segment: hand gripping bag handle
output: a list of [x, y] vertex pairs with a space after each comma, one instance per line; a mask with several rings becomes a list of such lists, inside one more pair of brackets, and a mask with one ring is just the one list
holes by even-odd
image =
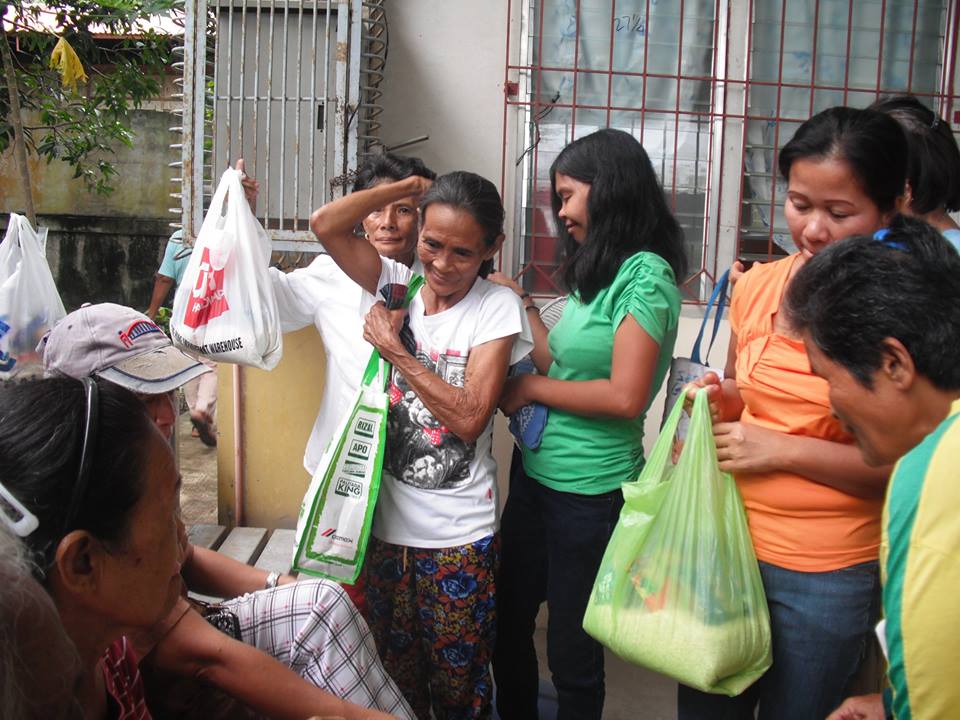
[[[239, 211], [235, 206], [238, 196], [241, 202], [246, 203], [240, 178], [240, 172], [228, 167], [221, 178], [210, 204], [208, 213], [216, 212], [213, 229], [220, 231], [216, 236], [210, 234], [207, 239], [208, 255], [213, 270], [223, 270], [233, 250], [236, 240], [234, 234], [223, 231], [228, 214]], [[211, 239], [216, 237], [215, 242]]]
[[[368, 386], [375, 386], [379, 389], [383, 389], [390, 375], [390, 364], [382, 359], [378, 350], [374, 347], [361, 380], [361, 385]], [[406, 308], [424, 283], [424, 276], [416, 275], [409, 281], [407, 292], [402, 307]]]
[[[729, 269], [721, 275], [715, 286], [707, 304], [699, 332], [696, 338], [690, 360], [699, 365], [706, 365], [718, 333], [723, 313], [729, 281]], [[711, 311], [715, 309], [712, 333], [706, 356], [701, 361], [701, 345]]]
[[[641, 477], [653, 477], [662, 478], [664, 474], [664, 469], [671, 460], [675, 436], [683, 415], [686, 393], [681, 391], [661, 429], [653, 448], [641, 472]], [[635, 485], [635, 483], [626, 483], [624, 486], [625, 492], [627, 487]]]

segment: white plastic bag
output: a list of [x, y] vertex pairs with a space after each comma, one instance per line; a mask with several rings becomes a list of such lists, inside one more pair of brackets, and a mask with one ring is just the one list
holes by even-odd
[[11, 214], [4, 240], [0, 245], [0, 379], [7, 379], [32, 367], [36, 369], [42, 364], [36, 351], [37, 345], [48, 330], [66, 314], [48, 264], [41, 248], [41, 240], [26, 218], [20, 215]]
[[245, 365], [270, 370], [279, 362], [282, 352], [282, 335], [277, 306], [268, 271], [271, 249], [269, 239], [252, 212], [245, 198], [240, 172], [228, 168], [223, 175], [200, 230], [181, 283], [176, 292], [170, 326], [172, 340], [176, 346], [193, 355], [202, 355], [216, 361]]

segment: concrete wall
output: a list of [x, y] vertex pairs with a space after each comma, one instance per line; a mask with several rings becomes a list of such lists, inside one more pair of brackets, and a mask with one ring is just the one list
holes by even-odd
[[[133, 147], [118, 146], [115, 153], [106, 156], [119, 172], [113, 180], [115, 191], [107, 196], [87, 192], [81, 180], [73, 177], [73, 170], [67, 163], [58, 161], [47, 162], [31, 154], [28, 159], [34, 190], [34, 201], [37, 214], [158, 219], [168, 222], [175, 218], [167, 211], [173, 202], [170, 196], [172, 171], [167, 165], [176, 158], [169, 146], [176, 136], [168, 129], [179, 122], [177, 116], [165, 110], [139, 110], [132, 113]], [[13, 211], [23, 212], [23, 193], [12, 152], [8, 150], [0, 158], [0, 210], [5, 213]]]
[[[112, 301], [143, 309], [148, 305], [154, 276], [171, 230], [169, 222], [176, 217], [169, 213], [173, 151], [168, 148], [173, 136], [169, 128], [176, 123], [176, 117], [160, 104], [163, 109], [138, 111], [133, 114], [134, 146], [121, 146], [110, 158], [119, 173], [114, 179], [115, 191], [107, 196], [88, 192], [67, 163], [55, 161], [49, 163], [34, 156], [28, 158], [39, 225], [49, 227], [47, 258], [65, 306], [70, 310], [85, 302]], [[7, 212], [23, 212], [24, 196], [12, 152], [8, 150], [0, 158], [0, 226], [5, 229]]]

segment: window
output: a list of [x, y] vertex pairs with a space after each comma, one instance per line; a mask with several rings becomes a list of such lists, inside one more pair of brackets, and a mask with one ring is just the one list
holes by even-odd
[[515, 155], [504, 159], [504, 172], [516, 172], [517, 244], [508, 265], [531, 292], [542, 295], [558, 294], [559, 257], [549, 198], [549, 166], [565, 144], [600, 127], [615, 127], [632, 133], [646, 148], [684, 232], [691, 273], [681, 281], [687, 300], [701, 301], [712, 287], [713, 279], [738, 257], [764, 258], [793, 249], [782, 215], [783, 188], [774, 175], [776, 154], [803, 120], [834, 104], [865, 106], [884, 93], [913, 92], [949, 118], [954, 102], [957, 12], [947, 0], [684, 0], [530, 0], [522, 6], [520, 62], [507, 64], [507, 77], [518, 81], [519, 93], [505, 101], [521, 113]]

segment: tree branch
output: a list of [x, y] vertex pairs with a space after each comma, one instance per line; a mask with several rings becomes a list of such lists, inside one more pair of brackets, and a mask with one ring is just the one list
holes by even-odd
[[[14, 152], [23, 189], [26, 215], [34, 229], [38, 228], [32, 193], [32, 187], [30, 173], [27, 159], [19, 97], [19, 88], [7, 34], [5, 30], [0, 41], [0, 49], [10, 100], [10, 117], [14, 132]], [[0, 4], [0, 10], [5, 16], [7, 4]]]

